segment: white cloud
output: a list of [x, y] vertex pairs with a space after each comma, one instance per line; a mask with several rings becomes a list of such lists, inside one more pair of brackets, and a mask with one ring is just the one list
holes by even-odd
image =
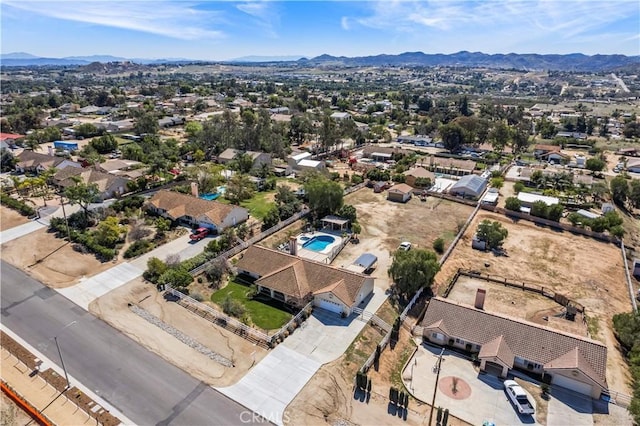
[[349, 18], [345, 16], [344, 15], [341, 19], [341, 28], [347, 31], [351, 29], [350, 28]]
[[236, 8], [242, 12], [254, 18], [257, 24], [265, 30], [270, 37], [277, 38], [277, 34], [274, 27], [279, 23], [279, 16], [274, 7], [272, 2], [265, 0], [255, 1], [243, 2], [236, 5]]
[[214, 12], [195, 9], [195, 4], [189, 2], [149, 1], [101, 1], [64, 1], [60, 0], [44, 1], [22, 0], [4, 0], [4, 5], [17, 9], [48, 17], [110, 27], [120, 28], [155, 34], [173, 38], [188, 40], [223, 38], [225, 34], [220, 30], [208, 28], [211, 24], [220, 20], [221, 14]]

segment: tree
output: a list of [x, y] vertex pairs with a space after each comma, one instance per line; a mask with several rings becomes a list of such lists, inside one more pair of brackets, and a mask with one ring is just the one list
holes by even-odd
[[216, 288], [220, 285], [223, 278], [227, 271], [227, 266], [224, 260], [220, 259], [215, 261], [209, 266], [205, 272], [205, 274], [210, 284], [210, 287]]
[[430, 287], [433, 283], [434, 278], [436, 274], [440, 269], [436, 254], [430, 251], [419, 249], [406, 251], [398, 250], [393, 254], [393, 260], [391, 265], [388, 270], [388, 274], [393, 280], [397, 289], [401, 294], [408, 295], [415, 293], [418, 289]]
[[534, 202], [531, 207], [530, 214], [530, 215], [543, 218], [547, 218], [548, 216], [548, 212], [549, 206], [543, 201], [539, 200]]
[[504, 123], [500, 122], [490, 131], [489, 135], [489, 139], [491, 143], [493, 150], [500, 154], [508, 143], [511, 136], [511, 131], [509, 127]]
[[351, 224], [351, 230], [356, 239], [358, 238], [358, 236], [361, 232], [361, 226], [358, 222], [354, 222], [352, 223]]
[[628, 197], [629, 201], [634, 207], [639, 208], [640, 208], [640, 180], [635, 179], [631, 181], [630, 185], [630, 189]]
[[478, 239], [485, 242], [488, 249], [492, 249], [500, 247], [508, 235], [508, 230], [504, 228], [500, 222], [496, 221], [491, 221], [485, 218], [478, 226], [476, 233]]
[[89, 144], [92, 147], [100, 154], [104, 154], [112, 152], [118, 148], [118, 143], [116, 139], [111, 134], [107, 134], [97, 138], [92, 139]]
[[0, 150], [0, 171], [4, 173], [13, 170], [16, 161], [13, 153], [3, 146]]
[[491, 179], [491, 186], [499, 190], [499, 189], [503, 187], [504, 183], [504, 178], [500, 177], [495, 177]]
[[505, 202], [505, 208], [508, 210], [519, 212], [521, 208], [522, 205], [520, 200], [516, 197], [508, 197]]
[[170, 228], [171, 224], [171, 220], [160, 217], [156, 219], [155, 224], [158, 237], [159, 236], [163, 236]]
[[560, 204], [555, 204], [551, 206], [550, 206], [547, 212], [547, 218], [552, 221], [559, 222], [561, 218], [564, 211], [564, 207]]
[[321, 218], [330, 214], [334, 214], [342, 207], [344, 192], [340, 184], [321, 176], [317, 176], [309, 179], [304, 185], [304, 189], [307, 195], [309, 202], [309, 206], [316, 218]]
[[114, 216], [109, 216], [100, 222], [94, 234], [97, 243], [108, 248], [115, 248], [117, 243], [123, 240], [126, 233], [126, 227], [120, 225], [118, 218]]
[[610, 184], [610, 188], [613, 200], [617, 204], [623, 208], [629, 195], [629, 186], [626, 180], [623, 176], [617, 176], [611, 180]]
[[531, 183], [537, 187], [535, 188], [541, 188], [545, 183], [544, 175], [542, 171], [540, 170], [536, 170], [531, 174], [530, 179]]
[[594, 174], [601, 171], [605, 168], [606, 163], [601, 159], [596, 157], [593, 157], [586, 160], [586, 169], [590, 170], [593, 174]]
[[143, 273], [144, 278], [154, 283], [157, 283], [159, 277], [166, 271], [168, 267], [163, 261], [156, 257], [151, 257], [147, 262], [147, 270]]
[[236, 173], [227, 183], [224, 197], [233, 203], [237, 204], [252, 197], [255, 191], [255, 186], [248, 175]]
[[513, 188], [515, 193], [517, 194], [521, 192], [522, 192], [525, 187], [525, 185], [521, 182], [519, 181], [515, 183]]
[[159, 129], [159, 124], [157, 118], [151, 113], [147, 112], [142, 115], [137, 119], [134, 127], [134, 131], [139, 135], [146, 134], [153, 135], [157, 133]]
[[640, 424], [640, 312], [630, 312], [617, 314], [613, 316], [613, 323], [616, 337], [619, 341], [625, 353], [627, 361], [630, 365], [633, 386], [634, 390], [632, 399], [628, 409], [633, 417], [635, 424]]
[[337, 215], [344, 218], [349, 220], [352, 224], [353, 223], [357, 221], [357, 212], [354, 206], [347, 204], [345, 204], [338, 210]]
[[450, 123], [440, 127], [439, 130], [440, 137], [442, 138], [445, 149], [449, 150], [451, 152], [455, 152], [459, 151], [465, 142], [464, 131], [460, 125], [454, 123]]
[[82, 181], [80, 177], [75, 176], [71, 178], [75, 183], [65, 188], [64, 193], [65, 196], [72, 205], [77, 204], [81, 207], [86, 217], [89, 216], [88, 205], [99, 200], [99, 192], [98, 185], [95, 183], [87, 184]]
[[280, 215], [278, 206], [272, 205], [263, 219], [262, 230], [266, 230], [276, 225], [280, 222]]
[[193, 278], [189, 272], [179, 267], [167, 269], [158, 279], [158, 284], [160, 284], [175, 287], [173, 288], [183, 289], [193, 282]]

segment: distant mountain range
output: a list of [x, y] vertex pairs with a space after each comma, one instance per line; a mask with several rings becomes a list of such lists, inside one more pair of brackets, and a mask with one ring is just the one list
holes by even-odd
[[298, 56], [248, 56], [226, 61], [206, 61], [181, 58], [150, 59], [117, 57], [108, 55], [76, 56], [60, 58], [49, 58], [39, 57], [23, 52], [10, 53], [0, 55], [0, 62], [2, 66], [85, 65], [96, 62], [116, 62], [129, 61], [140, 64], [178, 63], [197, 62], [260, 63], [284, 63], [311, 66], [444, 66], [477, 67], [529, 70], [553, 70], [594, 72], [608, 70], [628, 66], [640, 66], [640, 56], [610, 55], [586, 55], [577, 53], [561, 55], [557, 54], [490, 54], [463, 51], [452, 54], [426, 54], [422, 52], [407, 52], [395, 55], [384, 54], [372, 56], [355, 57], [333, 56], [326, 54], [309, 59]]

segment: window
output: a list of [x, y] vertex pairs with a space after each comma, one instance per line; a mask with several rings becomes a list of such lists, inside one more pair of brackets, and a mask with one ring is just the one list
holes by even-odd
[[465, 342], [464, 341], [458, 338], [455, 339], [456, 343], [457, 343], [461, 344]]
[[440, 333], [432, 333], [432, 337], [435, 339], [441, 340], [444, 339], [444, 335]]

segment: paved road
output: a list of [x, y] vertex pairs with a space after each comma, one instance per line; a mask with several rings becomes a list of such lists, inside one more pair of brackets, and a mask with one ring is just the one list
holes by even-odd
[[[85, 311], [54, 291], [42, 285], [11, 265], [1, 260], [1, 323], [10, 329], [54, 362], [59, 359], [52, 337], [57, 335], [63, 354], [65, 364], [70, 374], [138, 425], [244, 425], [252, 418], [245, 408], [152, 353], [100, 320]], [[75, 320], [74, 326], [63, 328]]]

